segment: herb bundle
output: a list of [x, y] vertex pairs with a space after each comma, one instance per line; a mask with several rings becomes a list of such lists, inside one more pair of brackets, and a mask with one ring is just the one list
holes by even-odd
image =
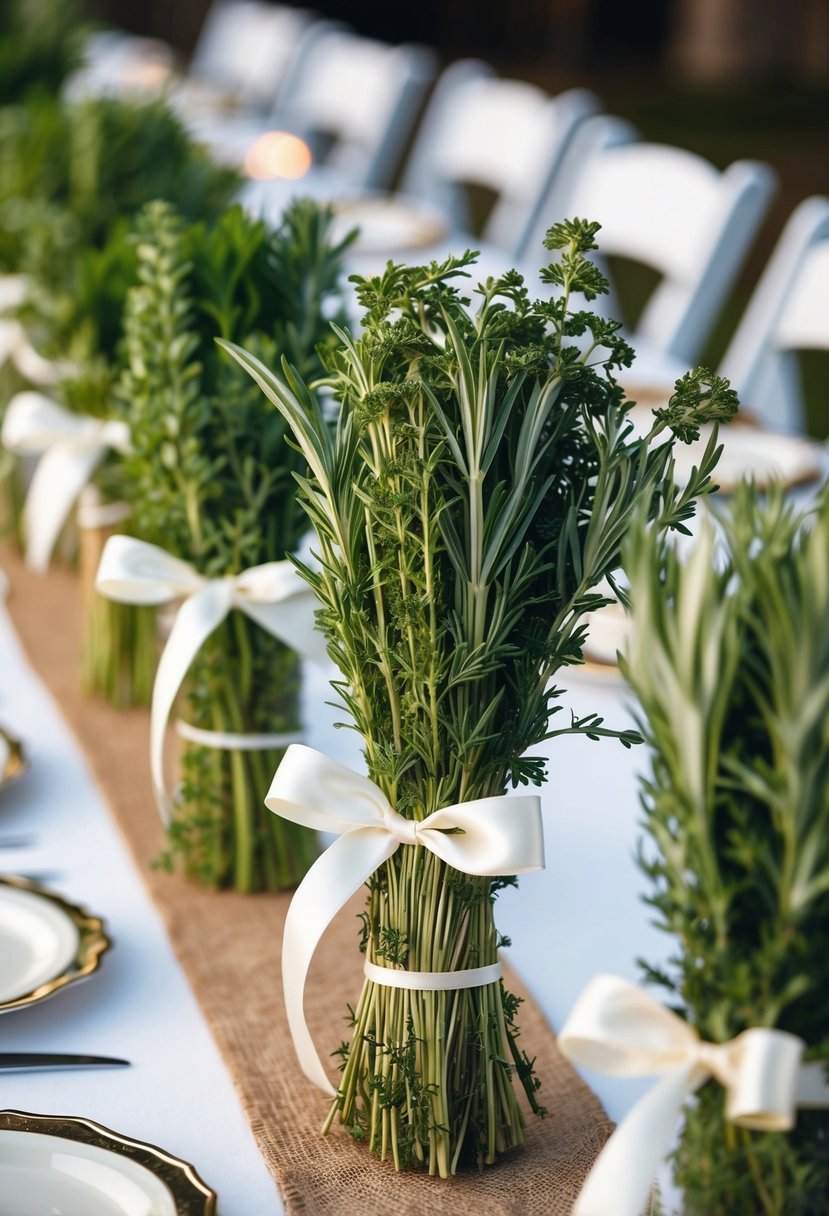
[[80, 65], [87, 28], [81, 21], [81, 6], [77, 0], [5, 0], [0, 9], [0, 106], [36, 95], [56, 95], [71, 72]]
[[[153, 198], [173, 198], [188, 220], [213, 219], [227, 204], [240, 183], [235, 172], [212, 165], [205, 151], [193, 142], [178, 119], [161, 103], [140, 104], [104, 98], [71, 106], [46, 96], [35, 96], [28, 104], [0, 109], [0, 264], [27, 275], [30, 290], [19, 315], [36, 349], [48, 357], [67, 361], [78, 370], [54, 389], [59, 403], [81, 414], [105, 418], [112, 412], [112, 389], [119, 367], [123, 312], [127, 291], [137, 278], [136, 252], [129, 233], [136, 211]], [[148, 702], [155, 659], [154, 611], [102, 600], [90, 588], [86, 600], [82, 666], [85, 690], [103, 695], [117, 706]], [[96, 488], [105, 501], [122, 497], [117, 459], [111, 458], [96, 478]], [[94, 568], [105, 538], [104, 529], [87, 528], [81, 532], [82, 566]], [[15, 504], [9, 512], [11, 525], [19, 514], [20, 491], [14, 483], [13, 465], [6, 485]], [[8, 369], [6, 397], [21, 386], [20, 376]]]
[[[644, 825], [653, 845], [641, 858], [658, 924], [676, 939], [677, 947], [666, 967], [644, 966], [648, 979], [667, 990], [706, 1041], [722, 1042], [753, 1026], [776, 1027], [800, 1036], [807, 1045], [806, 1058], [829, 1064], [829, 511], [829, 493], [824, 490], [813, 518], [794, 513], [777, 487], [763, 500], [746, 484], [721, 524], [719, 549], [711, 529], [704, 532], [687, 564], [645, 529], [632, 533], [625, 559], [633, 607], [632, 630], [624, 670], [639, 699], [642, 730], [652, 750], [652, 769], [643, 786]], [[709, 1083], [689, 1108], [674, 1166], [688, 1216], [818, 1216], [829, 1211], [829, 1112], [802, 1110], [792, 1133], [763, 1133], [736, 1127], [724, 1120], [724, 1089]]]
[[[447, 805], [503, 794], [507, 786], [543, 782], [546, 762], [525, 752], [562, 734], [611, 735], [629, 745], [637, 736], [611, 731], [595, 713], [551, 729], [561, 691], [551, 682], [561, 667], [581, 661], [587, 614], [608, 601], [593, 588], [617, 569], [630, 509], [643, 498], [655, 529], [683, 528], [698, 495], [707, 491], [718, 453], [713, 436], [703, 462], [683, 492], [672, 482], [672, 430], [690, 438], [699, 422], [732, 414], [737, 402], [723, 382], [695, 373], [685, 379], [646, 439], [634, 439], [614, 370], [633, 358], [615, 323], [570, 307], [575, 292], [592, 299], [607, 286], [588, 257], [598, 225], [573, 220], [550, 229], [546, 245], [558, 255], [545, 274], [559, 298], [532, 302], [517, 272], [480, 286], [475, 310], [459, 288], [474, 254], [425, 267], [388, 266], [378, 278], [355, 280], [366, 317], [359, 338], [337, 330], [337, 344], [326, 356], [329, 386], [341, 408], [333, 428], [299, 374], [284, 361], [280, 378], [251, 353], [232, 350], [284, 417], [309, 470], [297, 475], [303, 505], [316, 533], [320, 569], [301, 569], [320, 600], [318, 621], [342, 677], [333, 687], [363, 740], [369, 775], [400, 814], [418, 820]], [[517, 1002], [499, 983], [449, 992], [398, 990], [367, 981], [353, 1017], [353, 1041], [342, 1045], [342, 1079], [326, 1127], [337, 1118], [378, 1156], [447, 1177], [467, 1161], [483, 1166], [524, 1140], [523, 1119], [512, 1084], [515, 1076], [540, 1114], [532, 1061], [518, 1043]], [[495, 896], [512, 878], [482, 879], [459, 873], [418, 845], [404, 845], [370, 878], [361, 946], [372, 964], [415, 971], [452, 971], [493, 964], [500, 943], [492, 915]]]
[[[116, 391], [133, 436], [133, 451], [124, 461], [136, 535], [191, 563], [206, 577], [227, 577], [262, 563], [281, 560], [295, 548], [307, 525], [297, 502], [293, 473], [304, 470], [304, 461], [284, 443], [286, 424], [214, 342], [214, 335], [249, 344], [269, 360], [286, 351], [310, 378], [322, 371], [315, 348], [331, 334], [324, 311], [337, 306], [342, 247], [329, 242], [330, 214], [305, 201], [293, 204], [275, 232], [233, 207], [212, 225], [185, 226], [169, 205], [155, 202], [146, 209], [137, 227], [139, 285], [129, 293], [125, 320], [127, 366]], [[262, 806], [270, 775], [283, 752], [214, 748], [187, 743], [184, 752], [181, 796], [171, 831], [168, 866], [180, 859], [188, 873], [215, 887], [232, 885], [242, 891], [289, 886], [299, 881], [317, 851], [313, 833], [275, 821]], [[297, 655], [236, 610], [204, 646], [189, 675], [186, 716], [198, 730], [251, 734], [295, 732], [299, 727], [300, 666]]]

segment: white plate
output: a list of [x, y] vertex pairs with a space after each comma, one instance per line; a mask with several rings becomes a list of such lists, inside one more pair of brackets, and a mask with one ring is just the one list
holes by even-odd
[[[806, 484], [822, 474], [821, 447], [816, 443], [796, 435], [766, 430], [759, 426], [740, 421], [720, 427], [719, 438], [723, 450], [712, 477], [723, 492], [732, 492], [741, 480], [753, 479], [760, 489], [766, 487], [775, 479], [787, 486]], [[677, 442], [674, 448], [676, 478], [679, 484], [686, 484], [694, 466], [698, 467], [711, 433], [710, 423], [700, 427], [700, 438], [689, 444]], [[633, 408], [629, 415], [637, 434], [645, 435], [653, 423], [652, 411], [641, 404]]]
[[0, 1004], [16, 1000], [66, 972], [77, 958], [80, 941], [79, 929], [65, 909], [34, 891], [2, 884], [0, 888]]
[[332, 233], [332, 241], [341, 239], [356, 226], [360, 229], [359, 235], [352, 249], [352, 253], [379, 253], [387, 251], [404, 251], [427, 247], [440, 240], [446, 233], [446, 223], [442, 214], [418, 200], [381, 195], [367, 195], [338, 200], [334, 205], [335, 217]]
[[111, 1151], [42, 1134], [19, 1131], [0, 1132], [0, 1216], [154, 1216], [177, 1216], [174, 1201], [166, 1186], [146, 1168]]
[[628, 615], [620, 603], [611, 603], [594, 612], [587, 614], [588, 632], [584, 647], [584, 655], [586, 662], [596, 664], [609, 670], [617, 670], [617, 652], [623, 648], [630, 627]]
[[215, 1194], [199, 1178], [193, 1167], [155, 1147], [123, 1137], [90, 1121], [72, 1118], [59, 1118], [10, 1111], [0, 1112], [0, 1216], [212, 1216], [215, 1210]]
[[[720, 428], [719, 438], [724, 448], [712, 477], [723, 492], [733, 491], [741, 480], [751, 479], [762, 489], [775, 480], [780, 480], [786, 486], [804, 484], [817, 478], [821, 472], [818, 446], [797, 436], [766, 431], [752, 426], [733, 425]], [[694, 466], [698, 466], [710, 434], [710, 427], [701, 427], [700, 439], [690, 444], [677, 444], [674, 450], [677, 481], [686, 483]]]

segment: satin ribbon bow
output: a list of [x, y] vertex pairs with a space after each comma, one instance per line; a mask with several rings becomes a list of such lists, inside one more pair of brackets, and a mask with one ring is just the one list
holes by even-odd
[[29, 293], [31, 285], [30, 279], [23, 275], [0, 275], [0, 313], [4, 313], [9, 310], [19, 308], [25, 301]]
[[58, 384], [61, 380], [77, 373], [77, 365], [68, 361], [53, 361], [45, 358], [37, 352], [30, 342], [25, 327], [17, 319], [2, 317], [0, 321], [0, 366], [11, 360], [20, 374], [28, 381], [41, 387], [49, 387]]
[[315, 1047], [304, 1016], [304, 990], [311, 959], [329, 922], [372, 873], [403, 844], [421, 845], [459, 871], [478, 876], [512, 875], [544, 868], [544, 856], [540, 801], [537, 796], [498, 796], [454, 805], [438, 810], [419, 822], [407, 819], [393, 809], [377, 784], [304, 744], [288, 747], [264, 802], [271, 811], [295, 823], [339, 836], [316, 861], [294, 894], [285, 922], [282, 955], [283, 986], [288, 1020], [300, 1065], [308, 1079], [330, 1096], [335, 1094]]
[[157, 546], [127, 536], [115, 535], [107, 539], [96, 576], [96, 590], [112, 600], [137, 605], [159, 605], [183, 598], [159, 662], [153, 689], [151, 708], [151, 771], [156, 800], [163, 819], [169, 823], [173, 807], [165, 788], [163, 774], [163, 751], [166, 726], [177, 694], [193, 660], [203, 644], [234, 607], [303, 656], [323, 663], [325, 656], [324, 640], [314, 629], [315, 596], [287, 560], [252, 567], [235, 576], [213, 579], [202, 577], [190, 564], [174, 557]]
[[9, 403], [0, 433], [0, 437], [7, 450], [19, 455], [41, 455], [23, 507], [27, 542], [26, 557], [29, 564], [41, 573], [47, 569], [52, 551], [73, 504], [109, 450], [127, 453], [130, 445], [130, 430], [123, 421], [98, 419], [70, 412], [43, 394], [27, 391], [16, 394]]
[[573, 1210], [573, 1216], [641, 1216], [657, 1169], [669, 1150], [684, 1101], [713, 1076], [726, 1090], [726, 1118], [735, 1124], [761, 1131], [787, 1131], [794, 1125], [796, 1105], [829, 1105], [829, 1088], [817, 1082], [815, 1066], [799, 1067], [804, 1044], [800, 1038], [777, 1029], [751, 1028], [723, 1044], [702, 1042], [694, 1028], [633, 984], [613, 975], [596, 976], [580, 996], [557, 1040], [561, 1053], [574, 1063], [615, 1076], [628, 1077], [662, 1074], [662, 1079], [639, 1100], [608, 1141], [589, 1174]]

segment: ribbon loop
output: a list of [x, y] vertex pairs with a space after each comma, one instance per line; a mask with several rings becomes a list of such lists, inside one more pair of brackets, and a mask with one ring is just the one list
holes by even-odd
[[265, 801], [270, 811], [315, 830], [338, 833], [338, 838], [314, 863], [295, 893], [284, 926], [282, 963], [285, 1004], [295, 1049], [304, 1074], [330, 1097], [336, 1094], [319, 1057], [304, 1016], [304, 989], [311, 960], [326, 927], [372, 873], [403, 845], [422, 846], [467, 875], [494, 876], [530, 872], [544, 867], [543, 834], [539, 797], [532, 795], [491, 797], [440, 809], [418, 822], [401, 817], [375, 783], [305, 745], [291, 745], [278, 768]]
[[[782, 1030], [754, 1027], [723, 1044], [702, 1042], [693, 1027], [634, 985], [616, 976], [600, 975], [591, 982], [578, 999], [558, 1038], [559, 1050], [574, 1063], [620, 1077], [662, 1074], [662, 1078], [633, 1108], [608, 1141], [589, 1174], [573, 1211], [573, 1216], [640, 1216], [654, 1176], [669, 1147], [685, 1099], [713, 1076], [726, 1090], [726, 1118], [740, 1126], [767, 1131], [787, 1131], [793, 1126], [802, 1072], [800, 1063], [804, 1041]], [[829, 1106], [829, 1088], [824, 1084], [822, 1105]]]
[[169, 824], [174, 807], [164, 785], [163, 756], [166, 727], [178, 692], [195, 657], [207, 639], [235, 607], [246, 614], [260, 626], [305, 657], [322, 662], [325, 653], [323, 642], [312, 626], [315, 597], [288, 561], [269, 563], [243, 571], [240, 575], [207, 580], [186, 562], [149, 543], [120, 534], [107, 539], [98, 569], [96, 588], [103, 595], [119, 602], [141, 605], [159, 605], [183, 599], [157, 668], [152, 697], [150, 755], [154, 793], [162, 819]]
[[46, 570], [55, 544], [74, 503], [110, 449], [124, 453], [129, 450], [130, 434], [126, 423], [112, 419], [99, 419], [70, 412], [41, 392], [25, 391], [15, 395], [9, 403], [0, 433], [4, 446], [14, 454], [40, 456], [24, 505], [24, 515], [27, 543], [26, 558], [32, 567], [41, 572]]

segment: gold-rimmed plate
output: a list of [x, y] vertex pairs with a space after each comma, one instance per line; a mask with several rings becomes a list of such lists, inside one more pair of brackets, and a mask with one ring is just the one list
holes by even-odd
[[41, 1216], [50, 1211], [66, 1216], [215, 1216], [216, 1193], [203, 1182], [194, 1167], [157, 1147], [127, 1137], [84, 1118], [48, 1116], [9, 1110], [0, 1112], [0, 1216]]
[[102, 955], [112, 945], [105, 932], [102, 920], [53, 892], [27, 879], [7, 876], [0, 878], [0, 1014], [44, 1000], [66, 986], [89, 976], [98, 968]]
[[28, 763], [25, 757], [21, 742], [0, 726], [0, 790], [10, 783], [20, 778], [28, 770]]

